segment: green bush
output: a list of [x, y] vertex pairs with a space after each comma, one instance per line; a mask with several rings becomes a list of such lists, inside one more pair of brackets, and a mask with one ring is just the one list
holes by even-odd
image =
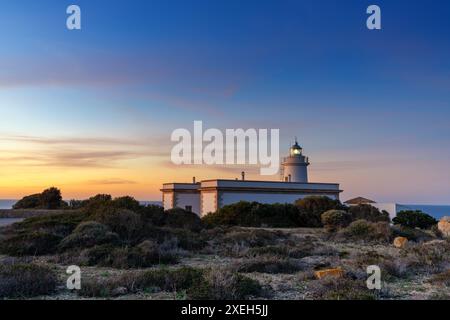
[[428, 241], [433, 239], [433, 237], [431, 234], [419, 229], [415, 229], [398, 225], [396, 225], [392, 227], [394, 237], [404, 237], [408, 239], [413, 241], [420, 242]]
[[140, 215], [132, 211], [125, 209], [118, 209], [110, 207], [103, 207], [102, 209], [97, 211], [95, 215], [91, 218], [94, 220], [108, 226], [111, 230], [119, 235], [122, 240], [127, 241], [132, 241], [139, 240], [143, 234], [144, 226]]
[[26, 255], [39, 255], [55, 253], [59, 244], [62, 239], [70, 234], [82, 220], [86, 218], [86, 214], [79, 212], [68, 212], [61, 214], [56, 214], [44, 215], [25, 219], [24, 221], [14, 224], [4, 231], [3, 235], [3, 239], [0, 243], [0, 253], [17, 256]]
[[372, 222], [378, 222], [382, 221], [386, 222], [390, 222], [389, 213], [385, 211], [381, 211], [375, 207], [369, 204], [360, 204], [358, 205], [349, 207], [348, 210], [352, 217], [352, 220], [359, 220], [363, 219]]
[[47, 232], [62, 237], [66, 237], [75, 229], [77, 225], [88, 217], [86, 213], [77, 211], [75, 212], [70, 212], [58, 214], [49, 214], [32, 217], [26, 219], [21, 222], [17, 223], [12, 226], [11, 232], [16, 234], [21, 233], [29, 233], [38, 230]]
[[112, 205], [116, 208], [123, 209], [127, 209], [136, 212], [138, 212], [141, 206], [139, 202], [132, 197], [128, 196], [122, 196], [124, 197], [119, 197], [115, 198], [112, 202]]
[[190, 288], [203, 280], [203, 274], [202, 270], [188, 267], [183, 267], [175, 270], [162, 269], [146, 271], [143, 273], [130, 278], [127, 276], [123, 277], [121, 281], [126, 284], [130, 291], [143, 290], [150, 288], [158, 288], [164, 291], [176, 291], [185, 290]]
[[188, 298], [196, 300], [241, 300], [259, 296], [262, 294], [262, 288], [258, 281], [252, 279], [235, 272], [234, 272], [221, 268], [217, 269], [213, 269], [207, 270], [204, 274], [204, 280], [196, 283], [187, 290]]
[[74, 231], [74, 232], [67, 237], [63, 239], [59, 245], [59, 249], [62, 251], [69, 249], [78, 248], [87, 248], [92, 247], [98, 245], [106, 244], [110, 244], [114, 245], [120, 243], [119, 236], [115, 233], [111, 232], [107, 226], [94, 221], [89, 221], [81, 223]]
[[388, 222], [379, 222], [375, 223], [364, 220], [358, 220], [353, 222], [347, 227], [341, 230], [338, 236], [340, 236], [347, 240], [356, 240], [375, 241], [388, 242], [392, 237], [392, 231]]
[[298, 211], [295, 206], [288, 204], [263, 204], [255, 202], [250, 202], [242, 201], [237, 203], [225, 206], [214, 213], [211, 213], [203, 217], [203, 221], [210, 226], [234, 226], [257, 227], [294, 227], [298, 226]]
[[86, 250], [81, 253], [80, 262], [87, 265], [92, 266], [109, 267], [121, 269], [140, 268], [144, 268], [162, 264], [174, 264], [178, 262], [178, 258], [177, 251], [172, 248], [165, 248], [151, 241], [145, 241], [134, 247], [116, 247], [109, 245], [104, 245], [96, 246]]
[[276, 274], [289, 274], [297, 272], [302, 270], [302, 268], [299, 264], [292, 260], [284, 258], [267, 256], [265, 257], [258, 257], [254, 259], [249, 259], [241, 262], [237, 272], [250, 273], [257, 272], [261, 273]]
[[322, 214], [321, 219], [322, 223], [327, 230], [331, 231], [335, 231], [350, 224], [352, 220], [352, 218], [351, 214], [345, 211], [341, 210], [337, 210], [333, 209], [334, 210], [329, 210]]
[[43, 255], [48, 254], [55, 253], [59, 244], [62, 239], [62, 237], [43, 231], [33, 231], [27, 234], [22, 233], [9, 237], [3, 240], [0, 244], [0, 253], [12, 256], [39, 255]]
[[299, 209], [298, 225], [302, 227], [322, 227], [321, 215], [326, 211], [335, 209], [338, 210], [345, 210], [345, 206], [342, 205], [339, 200], [334, 200], [328, 197], [324, 196], [309, 196], [295, 201], [295, 206]]
[[405, 227], [413, 228], [428, 229], [439, 222], [431, 216], [419, 210], [412, 211], [411, 209], [406, 211], [400, 211], [394, 219], [393, 217], [393, 223], [401, 225]]
[[187, 229], [193, 231], [200, 231], [203, 227], [202, 221], [197, 214], [178, 208], [175, 208], [170, 210], [165, 211], [165, 215], [166, 213], [164, 224], [166, 227], [175, 228]]
[[23, 198], [16, 203], [13, 207], [13, 209], [59, 209], [68, 207], [68, 204], [62, 200], [61, 191], [58, 189], [53, 187], [43, 191], [42, 193], [30, 195]]
[[41, 204], [41, 200], [40, 195], [42, 194], [34, 194], [32, 195], [26, 196], [24, 197], [13, 205], [13, 209], [32, 209], [39, 208]]
[[32, 264], [2, 264], [0, 267], [0, 298], [26, 298], [51, 294], [56, 290], [57, 282], [57, 278], [54, 272], [49, 268]]
[[324, 300], [373, 300], [377, 299], [377, 294], [373, 290], [369, 290], [364, 280], [354, 280], [346, 278], [325, 278], [320, 280], [309, 282], [308, 291], [313, 299]]

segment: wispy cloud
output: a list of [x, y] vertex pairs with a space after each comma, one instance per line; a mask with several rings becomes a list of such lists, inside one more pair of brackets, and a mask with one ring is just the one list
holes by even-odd
[[167, 147], [161, 142], [169, 139], [157, 136], [150, 139], [127, 139], [100, 137], [66, 137], [62, 138], [46, 137], [23, 135], [0, 135], [0, 142], [6, 143], [7, 148], [4, 147], [0, 156], [0, 165], [37, 167], [41, 166], [50, 167], [69, 167], [92, 168], [108, 168], [120, 166], [120, 162], [150, 157], [155, 158], [164, 157], [168, 155]]
[[122, 185], [137, 184], [137, 182], [135, 181], [117, 178], [112, 178], [110, 179], [106, 179], [92, 180], [88, 180], [87, 183], [93, 185]]

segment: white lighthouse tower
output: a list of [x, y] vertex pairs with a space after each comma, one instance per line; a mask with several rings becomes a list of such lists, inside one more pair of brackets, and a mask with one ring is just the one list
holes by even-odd
[[284, 159], [282, 164], [283, 168], [283, 181], [288, 182], [293, 182], [308, 183], [308, 175], [307, 168], [310, 163], [308, 157], [303, 156], [303, 150], [302, 148], [295, 139], [295, 144], [290, 148], [290, 152], [289, 156]]

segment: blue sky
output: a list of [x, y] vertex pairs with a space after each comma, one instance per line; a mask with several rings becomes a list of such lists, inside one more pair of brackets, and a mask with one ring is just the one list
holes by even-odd
[[[167, 1], [113, 1], [93, 0], [43, 1], [2, 1], [0, 13], [0, 110], [0, 137], [3, 141], [2, 167], [8, 168], [4, 182], [0, 187], [0, 197], [14, 196], [43, 187], [51, 183], [64, 186], [70, 196], [84, 196], [86, 179], [75, 179], [88, 176], [99, 183], [87, 191], [129, 192], [141, 199], [159, 198], [158, 184], [166, 179], [160, 172], [169, 156], [171, 131], [179, 127], [191, 127], [194, 120], [203, 120], [206, 127], [281, 128], [282, 146], [298, 136], [312, 162], [311, 171], [314, 180], [340, 182], [346, 191], [344, 197], [363, 195], [382, 201], [449, 203], [450, 120], [450, 3], [446, 1], [252, 1], [219, 0]], [[82, 8], [82, 31], [68, 31], [65, 27], [66, 7], [73, 2]], [[369, 31], [366, 27], [366, 7], [371, 4], [380, 5], [382, 12], [382, 31]], [[166, 169], [170, 180], [201, 173], [188, 169], [185, 175]], [[105, 152], [80, 159], [75, 154], [100, 148]], [[38, 163], [30, 163], [31, 151], [45, 158]], [[236, 174], [219, 170], [207, 172], [215, 176]], [[64, 177], [69, 169], [72, 179]], [[99, 161], [105, 168], [99, 170]]]

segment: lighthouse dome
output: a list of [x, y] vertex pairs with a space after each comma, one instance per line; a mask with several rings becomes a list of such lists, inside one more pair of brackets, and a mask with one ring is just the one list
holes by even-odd
[[302, 150], [303, 150], [301, 146], [299, 145], [297, 141], [296, 141], [294, 145], [290, 148], [290, 155], [293, 156], [302, 155]]

